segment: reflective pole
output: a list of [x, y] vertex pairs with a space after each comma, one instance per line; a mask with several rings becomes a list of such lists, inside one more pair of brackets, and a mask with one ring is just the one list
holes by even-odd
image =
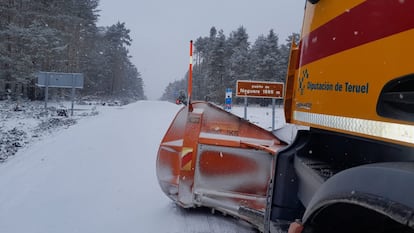
[[276, 130], [275, 129], [275, 98], [272, 98], [272, 131]]
[[190, 44], [190, 56], [189, 69], [188, 86], [188, 103], [189, 109], [192, 109], [191, 104], [192, 86], [192, 72], [193, 54], [193, 42], [191, 39]]

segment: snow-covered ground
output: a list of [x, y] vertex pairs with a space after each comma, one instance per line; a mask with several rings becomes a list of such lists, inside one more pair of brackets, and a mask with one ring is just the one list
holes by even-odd
[[[28, 111], [11, 112], [2, 110], [0, 123], [2, 136], [13, 129], [24, 135], [26, 139], [15, 155], [0, 163], [0, 233], [52, 233], [78, 232], [82, 233], [145, 232], [173, 233], [186, 232], [191, 233], [218, 232], [256, 232], [250, 226], [229, 216], [213, 215], [207, 209], [183, 210], [171, 202], [159, 188], [155, 172], [155, 161], [159, 143], [180, 106], [166, 102], [143, 101], [124, 106], [85, 106], [82, 113], [78, 113], [73, 117], [46, 116], [31, 107], [22, 107]], [[249, 107], [247, 113], [249, 120], [266, 128], [271, 128], [272, 109]], [[283, 111], [276, 108], [276, 127], [284, 125]], [[60, 119], [55, 122], [72, 121], [71, 123], [60, 125], [58, 130], [49, 130], [57, 124], [50, 123], [50, 119]], [[241, 107], [236, 107], [231, 111], [242, 117], [245, 110]]]
[[95, 105], [77, 105], [72, 118], [66, 117], [72, 114], [70, 110], [71, 104], [70, 102], [54, 102], [48, 104], [48, 111], [45, 111], [44, 102], [35, 101], [31, 102], [23, 102], [17, 103], [14, 101], [0, 101], [0, 162], [4, 161], [10, 156], [14, 155], [18, 150], [25, 147], [31, 143], [31, 142], [41, 140], [43, 136], [51, 133], [57, 130], [76, 124], [77, 120], [89, 116], [93, 116], [97, 114], [96, 107]]

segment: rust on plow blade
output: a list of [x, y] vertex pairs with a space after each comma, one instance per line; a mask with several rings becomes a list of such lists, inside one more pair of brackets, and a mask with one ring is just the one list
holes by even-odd
[[267, 193], [274, 168], [274, 160], [278, 151], [285, 146], [272, 133], [228, 112], [212, 104], [205, 102], [194, 102], [188, 107], [183, 107], [177, 114], [165, 135], [160, 145], [157, 158], [156, 167], [158, 181], [164, 193], [179, 205], [185, 208], [204, 206], [213, 208], [225, 213], [239, 217], [259, 227], [263, 224]]

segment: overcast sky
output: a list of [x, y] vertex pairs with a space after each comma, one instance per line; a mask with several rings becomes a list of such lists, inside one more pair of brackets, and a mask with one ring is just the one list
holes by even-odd
[[151, 0], [147, 1], [141, 0], [100, 0], [100, 16], [98, 26], [109, 26], [118, 22], [125, 22], [127, 28], [131, 30], [130, 35], [133, 41], [129, 49], [132, 60], [143, 77], [145, 94], [150, 99], [154, 100], [160, 98], [165, 88], [169, 83], [183, 78], [188, 69], [189, 55], [189, 41], [209, 35], [210, 27], [215, 26], [218, 30], [223, 29], [226, 36], [242, 25], [246, 28], [251, 45], [260, 34], [266, 35], [272, 28], [279, 35], [280, 43], [284, 43], [287, 36], [294, 32], [299, 32], [301, 25], [305, 0], [207, 0], [201, 1], [179, 0]]

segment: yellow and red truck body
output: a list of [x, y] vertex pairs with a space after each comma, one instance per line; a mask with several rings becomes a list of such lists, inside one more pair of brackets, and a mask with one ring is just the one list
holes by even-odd
[[[382, 101], [387, 102], [387, 90], [383, 88], [393, 80], [401, 80], [400, 87], [411, 83], [413, 70], [411, 54], [414, 50], [414, 44], [412, 40], [414, 36], [414, 5], [414, 1], [384, 0], [366, 0], [334, 1], [324, 0], [317, 3], [307, 5], [300, 44], [296, 73], [290, 78], [295, 80], [288, 80], [289, 89], [295, 92], [295, 101], [291, 106], [287, 106], [286, 113], [291, 115], [292, 123], [313, 126], [319, 128], [353, 134], [374, 139], [410, 146], [414, 146], [414, 126], [411, 115], [396, 117], [391, 116], [394, 109], [398, 115], [398, 108], [386, 110], [387, 103], [379, 102], [382, 96]], [[358, 124], [362, 126], [353, 127]]]
[[284, 175], [274, 177], [266, 229], [272, 232], [285, 221], [289, 223], [298, 219], [302, 222], [299, 231], [315, 232], [414, 232], [413, 216], [409, 214], [414, 210], [414, 103], [414, 67], [412, 63], [411, 55], [414, 51], [414, 1], [400, 0], [307, 0], [301, 36], [298, 45], [293, 44], [288, 72], [285, 105], [285, 113], [288, 123], [309, 126], [311, 130], [299, 131], [295, 141], [277, 155], [275, 173]]

